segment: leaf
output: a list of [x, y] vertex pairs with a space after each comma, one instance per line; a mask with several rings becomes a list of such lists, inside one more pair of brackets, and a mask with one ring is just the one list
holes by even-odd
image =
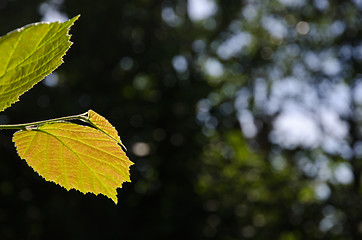
[[63, 62], [62, 58], [70, 47], [72, 43], [70, 41], [69, 29], [78, 18], [79, 15], [63, 23], [56, 22], [48, 23], [39, 23], [31, 24], [19, 29], [15, 30], [0, 38], [0, 112], [7, 108], [12, 104], [19, 100], [19, 96], [27, 91], [58, 67]]
[[107, 135], [100, 131], [91, 127], [83, 126], [67, 122], [56, 122], [42, 125], [35, 129], [18, 131], [14, 134], [13, 139], [19, 156], [27, 161], [28, 165], [32, 167], [37, 173], [48, 181], [52, 181], [67, 189], [76, 189], [83, 193], [87, 193], [102, 194], [110, 198], [117, 204], [117, 187], [121, 188], [123, 182], [130, 182], [129, 173], [129, 167], [133, 164], [128, 158], [119, 144]]
[[92, 125], [106, 134], [117, 142], [123, 147], [126, 149], [121, 140], [116, 129], [111, 125], [107, 119], [93, 111], [94, 110], [89, 110], [88, 113], [88, 119], [89, 121]]

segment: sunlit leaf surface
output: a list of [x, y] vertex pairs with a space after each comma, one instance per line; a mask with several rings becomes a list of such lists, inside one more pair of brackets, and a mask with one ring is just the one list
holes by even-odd
[[2, 111], [20, 99], [18, 97], [27, 91], [58, 67], [63, 62], [62, 58], [71, 45], [69, 31], [70, 26], [77, 20], [79, 16], [77, 16], [63, 23], [56, 22], [48, 23], [39, 23], [31, 24], [19, 29], [15, 30], [0, 38], [0, 111]]
[[89, 110], [88, 113], [88, 118], [91, 123], [92, 124], [97, 128], [102, 131], [108, 135], [117, 142], [124, 147], [125, 147], [122, 142], [118, 134], [116, 129], [111, 125], [107, 119], [93, 111], [94, 110]]
[[35, 129], [19, 131], [14, 134], [13, 140], [17, 149], [19, 156], [27, 161], [28, 165], [32, 167], [36, 172], [47, 180], [52, 181], [68, 189], [76, 189], [83, 193], [87, 193], [102, 194], [110, 198], [117, 204], [117, 188], [121, 188], [123, 182], [130, 182], [129, 173], [129, 167], [133, 164], [128, 158], [118, 143], [107, 135], [97, 129], [66, 122], [60, 122], [42, 125]]

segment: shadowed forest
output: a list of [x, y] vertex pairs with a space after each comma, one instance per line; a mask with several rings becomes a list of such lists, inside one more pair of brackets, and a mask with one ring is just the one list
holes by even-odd
[[254, 239], [298, 240], [311, 239], [345, 240], [362, 238], [362, 199], [361, 184], [362, 162], [362, 0], [278, 0], [274, 1], [236, 0], [162, 0], [104, 1], [86, 0], [0, 0], [0, 35], [33, 22], [63, 20], [82, 14], [71, 30], [73, 45], [65, 57], [63, 65], [24, 95], [10, 108], [0, 113], [0, 124], [22, 123], [82, 113], [92, 109], [108, 119], [116, 128], [123, 142], [128, 147], [127, 156], [136, 164], [131, 167], [131, 183], [124, 183], [122, 189], [118, 189], [118, 206], [106, 197], [66, 190], [53, 183], [45, 181], [19, 158], [11, 140], [13, 131], [0, 131], [0, 239], [215, 239], [219, 240]]

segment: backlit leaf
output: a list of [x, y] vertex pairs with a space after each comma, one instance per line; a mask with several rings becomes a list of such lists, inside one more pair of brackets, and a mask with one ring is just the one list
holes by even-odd
[[117, 188], [121, 188], [123, 182], [129, 182], [129, 167], [133, 164], [128, 158], [120, 145], [106, 134], [94, 128], [67, 122], [56, 122], [42, 125], [34, 129], [18, 131], [14, 134], [13, 139], [18, 152], [19, 156], [27, 161], [28, 165], [32, 167], [36, 172], [47, 180], [52, 181], [68, 189], [76, 189], [83, 193], [103, 194], [110, 198], [117, 204]]
[[88, 119], [92, 125], [102, 131], [108, 135], [126, 149], [121, 140], [116, 129], [111, 125], [107, 119], [93, 111], [94, 110], [89, 110], [88, 113]]
[[20, 99], [18, 97], [27, 91], [58, 67], [63, 62], [62, 58], [71, 45], [69, 31], [70, 26], [77, 20], [79, 16], [77, 16], [63, 23], [56, 22], [48, 23], [39, 23], [31, 24], [19, 29], [15, 30], [0, 38], [0, 111], [2, 111]]

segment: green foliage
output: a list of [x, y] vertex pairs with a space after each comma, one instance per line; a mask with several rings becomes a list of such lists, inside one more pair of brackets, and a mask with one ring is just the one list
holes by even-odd
[[47, 75], [53, 71], [63, 62], [62, 58], [71, 45], [70, 38], [68, 34], [69, 29], [79, 17], [79, 15], [63, 23], [56, 22], [50, 23], [39, 23], [31, 24], [22, 28], [15, 30], [0, 38], [0, 111], [2, 111], [18, 100], [21, 95], [30, 89]]
[[[103, 194], [117, 203], [117, 193], [116, 189], [122, 187], [123, 182], [130, 181], [129, 174], [129, 167], [133, 164], [128, 158], [122, 148], [124, 147], [116, 130], [105, 118], [90, 109], [87, 113], [79, 115], [47, 120], [39, 122], [13, 125], [1, 125], [0, 129], [20, 129], [13, 138], [19, 156], [27, 161], [28, 165], [32, 167], [37, 173], [48, 181], [52, 181], [67, 189], [76, 189], [83, 193]], [[70, 26], [78, 19], [79, 15], [63, 23], [56, 22], [50, 23], [36, 23], [11, 32], [0, 39], [0, 112], [18, 100], [20, 95], [27, 91], [58, 67], [62, 62], [62, 58], [71, 45], [69, 31]], [[71, 120], [82, 120], [91, 126], [85, 126], [69, 122]]]

